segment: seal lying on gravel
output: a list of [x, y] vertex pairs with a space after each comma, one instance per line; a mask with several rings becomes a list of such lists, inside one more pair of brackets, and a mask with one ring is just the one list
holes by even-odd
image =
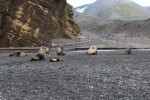
[[8, 56], [11, 57], [18, 57], [21, 56], [19, 57], [27, 56], [27, 53], [26, 53], [22, 51], [23, 52], [19, 51], [14, 53], [13, 53]]
[[36, 61], [45, 60], [45, 56], [47, 52], [46, 49], [48, 47], [42, 46], [41, 46], [37, 55], [33, 56], [31, 59], [31, 61]]
[[131, 55], [132, 53], [132, 48], [128, 48], [125, 52], [125, 54]]
[[86, 54], [91, 55], [97, 55], [97, 47], [95, 46], [90, 46], [89, 49], [88, 49]]
[[50, 57], [49, 62], [60, 62], [65, 60], [62, 58], [51, 58]]
[[59, 46], [61, 47], [58, 47], [57, 51], [57, 55], [63, 55], [61, 56], [65, 55], [63, 46]]

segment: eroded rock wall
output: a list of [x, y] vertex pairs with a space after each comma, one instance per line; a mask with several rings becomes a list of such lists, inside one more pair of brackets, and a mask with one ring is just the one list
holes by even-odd
[[0, 46], [3, 47], [7, 47], [11, 46], [15, 47], [20, 46], [18, 47], [31, 46], [51, 45], [52, 41], [52, 38], [71, 38], [75, 40], [77, 40], [77, 34], [80, 30], [77, 24], [73, 21], [73, 17], [72, 6], [66, 3], [66, 0], [0, 0]]

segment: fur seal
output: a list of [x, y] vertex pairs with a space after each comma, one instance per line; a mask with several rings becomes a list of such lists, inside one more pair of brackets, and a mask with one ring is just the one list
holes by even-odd
[[62, 58], [51, 58], [50, 57], [49, 62], [61, 62], [65, 60]]
[[50, 50], [49, 47], [46, 47], [46, 54], [49, 54]]
[[97, 55], [97, 47], [95, 46], [90, 46], [89, 49], [88, 49], [86, 54], [91, 55]]
[[58, 47], [57, 51], [57, 55], [61, 55], [61, 56], [65, 55], [63, 46], [59, 46], [61, 47]]
[[132, 48], [128, 48], [125, 52], [125, 54], [131, 55], [132, 53]]
[[45, 60], [46, 51], [46, 47], [45, 46], [41, 46], [37, 55], [33, 56], [31, 59], [31, 61], [36, 61]]
[[27, 56], [27, 53], [20, 51], [13, 53], [8, 56], [10, 57], [20, 57]]

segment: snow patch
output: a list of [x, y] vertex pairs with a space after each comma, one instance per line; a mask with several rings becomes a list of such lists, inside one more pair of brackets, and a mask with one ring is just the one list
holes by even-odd
[[77, 12], [84, 13], [85, 11], [88, 7], [87, 5], [87, 7], [79, 8], [76, 9]]

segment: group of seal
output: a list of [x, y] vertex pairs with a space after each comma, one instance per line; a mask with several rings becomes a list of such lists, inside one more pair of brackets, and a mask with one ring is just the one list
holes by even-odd
[[[49, 53], [49, 51], [50, 51], [48, 47], [44, 46], [41, 46], [39, 49], [38, 53], [30, 59], [32, 60], [30, 61], [38, 61], [45, 60], [45, 55]], [[97, 55], [97, 46], [93, 46], [95, 45], [91, 46], [90, 46], [86, 53], [88, 55]], [[19, 51], [16, 52], [11, 54], [10, 53], [9, 57], [18, 57], [16, 56], [20, 57], [18, 56], [22, 57], [23, 56], [27, 56], [27, 53]], [[65, 55], [64, 51], [64, 47], [63, 46], [59, 46], [57, 50], [57, 55], [60, 56], [64, 56]], [[55, 58], [51, 58], [50, 57], [49, 62], [57, 62], [64, 61], [64, 59], [59, 57], [53, 57]], [[132, 53], [132, 48], [128, 48], [125, 52], [125, 54], [131, 55]]]
[[[36, 61], [45, 60], [45, 55], [49, 53], [49, 48], [42, 46], [41, 46], [37, 55], [33, 56], [31, 59], [31, 61]], [[62, 58], [56, 57], [55, 58], [51, 58], [50, 57], [49, 62], [59, 62], [65, 60]], [[63, 47], [62, 46], [58, 48], [57, 53], [59, 55], [65, 55], [64, 50], [63, 52]]]
[[[91, 46], [90, 46], [86, 53], [88, 55], [97, 55], [97, 46], [93, 46], [95, 45]], [[132, 53], [132, 48], [128, 48], [125, 52], [124, 54], [131, 55]]]
[[[31, 60], [29, 61], [38, 61], [45, 60], [45, 55], [50, 53], [48, 52], [50, 51], [48, 47], [44, 46], [42, 46], [40, 47], [38, 52], [35, 56], [31, 57]], [[20, 57], [27, 56], [27, 53], [26, 53], [22, 51], [19, 51], [9, 54], [9, 57]], [[60, 56], [60, 55], [63, 56], [65, 55], [63, 46], [59, 46], [57, 50], [57, 55]], [[53, 57], [55, 58], [51, 58], [50, 57], [49, 62], [57, 62], [64, 61], [64, 59], [59, 57]]]
[[[63, 46], [59, 46], [57, 50], [57, 55], [60, 56], [64, 56], [65, 55]], [[59, 57], [54, 57], [56, 58], [51, 58], [50, 57], [49, 62], [59, 62], [64, 61], [64, 59]]]

